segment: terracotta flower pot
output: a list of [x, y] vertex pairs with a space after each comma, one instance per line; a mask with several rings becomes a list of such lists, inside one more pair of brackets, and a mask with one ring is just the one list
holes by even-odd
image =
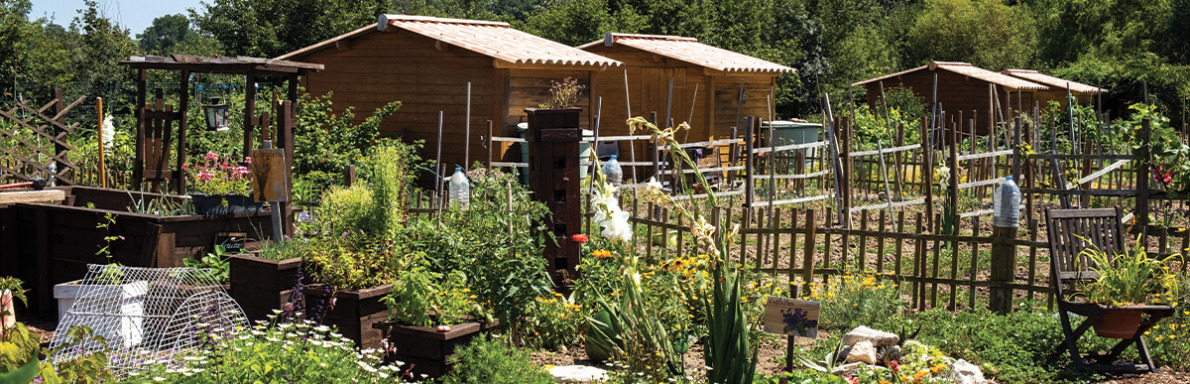
[[1120, 339], [1127, 339], [1133, 337], [1136, 333], [1140, 325], [1144, 312], [1140, 310], [1136, 310], [1127, 308], [1121, 308], [1105, 307], [1103, 315], [1094, 326], [1095, 333], [1101, 337]]

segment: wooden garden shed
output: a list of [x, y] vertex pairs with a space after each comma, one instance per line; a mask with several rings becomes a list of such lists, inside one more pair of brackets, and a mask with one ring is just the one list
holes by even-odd
[[1094, 97], [1102, 93], [1107, 93], [1106, 89], [1101, 88], [1040, 73], [1036, 70], [1014, 69], [1006, 69], [1000, 73], [1047, 86], [1048, 90], [1036, 92], [1036, 99], [1043, 109], [1051, 101], [1056, 101], [1064, 106], [1068, 89], [1073, 97], [1081, 104], [1089, 104], [1094, 102]]
[[918, 98], [926, 103], [928, 112], [930, 102], [933, 98], [934, 77], [937, 73], [937, 101], [947, 116], [947, 124], [953, 119], [957, 120], [961, 113], [964, 120], [974, 117], [976, 134], [986, 134], [997, 103], [1005, 119], [1011, 119], [1016, 110], [1031, 110], [1038, 93], [1050, 90], [1047, 86], [1012, 76], [980, 68], [968, 63], [933, 61], [926, 65], [854, 83], [853, 86], [865, 86], [867, 93], [867, 102], [874, 108], [881, 103], [881, 88], [887, 90], [897, 86], [911, 89]]
[[[796, 72], [793, 68], [701, 43], [695, 38], [673, 36], [607, 33], [603, 39], [579, 46], [583, 50], [621, 61], [626, 67], [621, 71], [612, 70], [595, 73], [591, 95], [603, 98], [601, 135], [627, 135], [627, 128], [623, 121], [630, 116], [648, 116], [655, 112], [660, 126], [668, 114], [675, 125], [687, 121], [692, 128], [687, 139], [684, 134], [678, 138], [691, 142], [727, 137], [743, 116], [754, 116], [772, 120], [776, 78], [782, 74]], [[745, 102], [740, 109], [740, 90], [746, 91]], [[671, 98], [669, 85], [672, 79], [673, 85]]]
[[[463, 164], [465, 155], [468, 99], [468, 82], [470, 86], [470, 161], [487, 157], [480, 135], [487, 135], [486, 121], [492, 121], [496, 136], [517, 136], [515, 125], [525, 119], [524, 109], [548, 102], [551, 82], [570, 77], [585, 85], [591, 85], [593, 74], [611, 67], [623, 66], [620, 62], [513, 29], [508, 23], [399, 15], [380, 15], [377, 23], [278, 57], [282, 59], [297, 59], [326, 65], [323, 71], [303, 77], [302, 81], [308, 93], [319, 96], [331, 91], [337, 113], [349, 106], [357, 107], [356, 120], [361, 122], [375, 109], [391, 101], [402, 101], [401, 108], [381, 125], [382, 135], [398, 135], [407, 140], [425, 140], [424, 154], [433, 159], [437, 140], [439, 111], [443, 112], [442, 160], [444, 164]], [[581, 123], [588, 127], [594, 106], [585, 92], [577, 106], [583, 107]]]

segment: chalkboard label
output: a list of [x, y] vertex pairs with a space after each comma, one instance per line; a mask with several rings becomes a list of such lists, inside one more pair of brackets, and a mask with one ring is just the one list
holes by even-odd
[[245, 249], [247, 233], [245, 232], [217, 232], [215, 240], [215, 245], [221, 245], [227, 253], [242, 253]]

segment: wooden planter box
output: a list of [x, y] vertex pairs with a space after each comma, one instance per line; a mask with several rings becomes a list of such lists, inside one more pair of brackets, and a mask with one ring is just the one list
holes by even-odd
[[[337, 327], [339, 333], [356, 342], [358, 349], [379, 348], [383, 334], [380, 329], [374, 328], [373, 324], [387, 320], [387, 307], [379, 300], [392, 291], [392, 283], [379, 286], [358, 290], [339, 291], [335, 293], [336, 303], [333, 310], [326, 311], [320, 322], [325, 325]], [[305, 287], [305, 309], [309, 317], [323, 298], [323, 287], [320, 283]]]
[[451, 326], [451, 330], [447, 332], [439, 332], [434, 328], [417, 326], [399, 325], [386, 322], [374, 323], [375, 328], [382, 331], [384, 336], [395, 350], [388, 355], [389, 360], [401, 361], [406, 363], [403, 367], [411, 367], [415, 375], [425, 374], [435, 378], [446, 374], [450, 367], [448, 360], [458, 347], [466, 344], [479, 334], [498, 324], [487, 325], [477, 322], [469, 322]]
[[267, 315], [271, 314], [273, 309], [279, 309], [289, 302], [301, 263], [301, 258], [294, 258], [282, 260], [274, 260], [262, 258], [250, 254], [230, 256], [229, 260], [231, 295], [241, 307], [250, 322], [267, 319]]
[[[57, 308], [53, 301], [53, 285], [84, 278], [88, 264], [107, 264], [109, 260], [96, 254], [109, 232], [96, 226], [105, 222], [105, 214], [113, 214], [116, 222], [109, 227], [111, 235], [124, 237], [112, 242], [110, 248], [114, 262], [133, 267], [183, 267], [182, 259], [200, 257], [211, 251], [217, 232], [246, 232], [259, 240], [270, 237], [272, 229], [269, 212], [220, 216], [161, 216], [132, 213], [127, 210], [134, 199], [157, 199], [160, 194], [75, 186], [54, 188], [65, 192], [66, 198], [61, 204], [45, 203], [20, 203], [0, 206], [0, 272], [22, 279], [29, 290], [29, 306], [31, 313], [37, 313], [44, 318], [56, 318]], [[182, 200], [188, 197], [169, 195], [169, 199]]]

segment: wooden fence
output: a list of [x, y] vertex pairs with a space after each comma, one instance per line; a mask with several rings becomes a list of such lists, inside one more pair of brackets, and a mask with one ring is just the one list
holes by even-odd
[[76, 149], [67, 141], [67, 136], [77, 128], [78, 123], [68, 124], [64, 118], [67, 113], [86, 99], [85, 95], [67, 105], [60, 89], [54, 89], [51, 100], [42, 106], [30, 105], [25, 100], [17, 101], [11, 109], [0, 109], [0, 151], [6, 160], [0, 164], [0, 182], [11, 179], [27, 181], [35, 177], [54, 178], [57, 183], [68, 185], [75, 184], [75, 172], [78, 167], [69, 157], [70, 152]]

